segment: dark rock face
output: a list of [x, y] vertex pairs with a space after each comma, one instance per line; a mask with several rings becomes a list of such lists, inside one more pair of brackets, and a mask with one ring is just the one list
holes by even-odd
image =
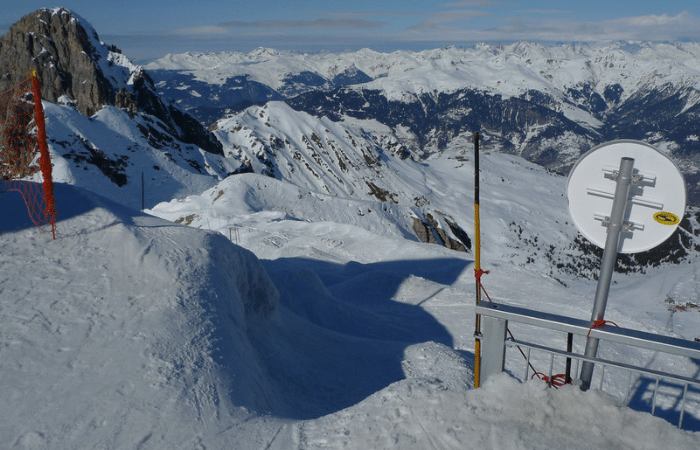
[[141, 67], [118, 64], [119, 59], [128, 62], [116, 48], [107, 46], [100, 42], [97, 32], [83, 19], [65, 8], [41, 9], [22, 18], [0, 39], [0, 92], [5, 90], [25, 79], [35, 69], [42, 83], [42, 96], [45, 100], [56, 103], [63, 97], [74, 105], [79, 112], [87, 116], [92, 115], [105, 105], [112, 105], [133, 113], [140, 111], [158, 118], [173, 136], [183, 142], [196, 145], [208, 152], [222, 154], [222, 146], [194, 117], [171, 104], [164, 103], [156, 92], [153, 81]]
[[466, 252], [471, 249], [471, 241], [466, 232], [454, 222], [446, 220], [452, 232], [456, 235], [459, 240], [454, 239], [448, 235], [431, 214], [429, 213], [424, 215], [424, 221], [417, 218], [414, 219], [413, 228], [417, 238], [424, 243], [431, 243], [441, 245], [452, 250]]
[[92, 36], [68, 10], [54, 10], [42, 9], [23, 17], [0, 40], [0, 89], [5, 90], [27, 77], [32, 70], [37, 70], [42, 81], [42, 95], [47, 101], [56, 102], [63, 94], [75, 101], [77, 110], [86, 115], [91, 115], [103, 104], [114, 104], [116, 90], [104, 77], [95, 62], [104, 57], [93, 45], [94, 40], [99, 42], [96, 35]]

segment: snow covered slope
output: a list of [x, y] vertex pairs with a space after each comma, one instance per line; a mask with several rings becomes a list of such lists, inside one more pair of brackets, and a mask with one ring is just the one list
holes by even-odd
[[[212, 449], [393, 448], [462, 448], [476, 443], [484, 448], [595, 448], [650, 449], [666, 446], [686, 450], [697, 448], [698, 433], [682, 431], [661, 419], [619, 405], [613, 398], [594, 391], [583, 393], [574, 387], [553, 390], [536, 381], [522, 385], [505, 374], [489, 381], [482, 389], [472, 391], [470, 363], [473, 279], [468, 256], [439, 247], [375, 234], [346, 224], [275, 219], [268, 210], [251, 214], [249, 224], [239, 229], [238, 242], [271, 259], [261, 261], [221, 235], [174, 224], [130, 210], [82, 190], [59, 183], [56, 197], [63, 206], [57, 241], [29, 225], [19, 196], [9, 192], [0, 197], [6, 219], [0, 226], [0, 307], [0, 417], [0, 435], [10, 448]], [[500, 265], [494, 280], [500, 294], [518, 287], [525, 298], [536, 283], [540, 301], [561, 304], [562, 285], [543, 278], [529, 286], [517, 268]], [[692, 425], [698, 416], [693, 408], [686, 419]]]
[[169, 448], [172, 443], [193, 448], [213, 418], [243, 419], [250, 415], [245, 408], [268, 410], [275, 406], [264, 371], [246, 334], [250, 320], [270, 317], [278, 298], [277, 291], [255, 257], [248, 251], [230, 244], [223, 236], [183, 227], [137, 212], [68, 185], [57, 184], [57, 203], [61, 205], [59, 238], [54, 241], [30, 224], [19, 195], [11, 191], [0, 198], [6, 219], [1, 224], [0, 326], [2, 333], [0, 435], [7, 448], [93, 448], [98, 445], [113, 448]]
[[[344, 223], [354, 223], [353, 217], [362, 217], [373, 212], [385, 216], [389, 227], [398, 227], [401, 235], [411, 238], [429, 227], [429, 235], [438, 230], [444, 234], [435, 240], [453, 249], [467, 250], [471, 245], [465, 231], [453, 216], [450, 208], [436, 211], [428, 199], [432, 188], [426, 182], [426, 169], [405, 156], [405, 150], [387, 128], [375, 121], [351, 121], [341, 124], [293, 110], [283, 102], [271, 102], [262, 107], [253, 107], [238, 115], [217, 122], [214, 133], [223, 144], [225, 156], [239, 162], [237, 173], [251, 172], [264, 175], [293, 184], [288, 199], [277, 198], [273, 203], [281, 205], [290, 216], [297, 217], [308, 209], [295, 207], [302, 196], [328, 200], [329, 206], [318, 210], [316, 215], [306, 219], [315, 220], [331, 214]], [[266, 190], [266, 197], [277, 191]]]
[[49, 149], [51, 154], [54, 180], [82, 187], [134, 208], [141, 208], [142, 198], [142, 176], [145, 189], [144, 202], [147, 207], [168, 200], [200, 192], [210, 187], [232, 169], [222, 156], [207, 152], [194, 145], [183, 143], [172, 138], [158, 121], [147, 115], [132, 117], [125, 111], [106, 105], [92, 117], [85, 117], [69, 105], [60, 105], [44, 102]]

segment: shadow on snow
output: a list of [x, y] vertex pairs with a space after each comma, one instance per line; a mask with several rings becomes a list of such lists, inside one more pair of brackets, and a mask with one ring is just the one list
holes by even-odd
[[417, 282], [450, 286], [471, 262], [460, 259], [413, 260], [363, 264], [351, 262], [344, 265], [303, 258], [261, 261], [280, 292], [280, 301], [273, 320], [250, 329], [249, 336], [286, 403], [273, 413], [296, 419], [308, 419], [322, 416], [356, 404], [372, 394], [406, 377], [402, 368], [406, 347], [431, 341], [452, 348], [453, 338], [436, 319], [419, 306], [393, 300], [404, 282], [412, 277], [421, 277]]
[[[689, 385], [684, 399], [684, 386], [678, 383], [672, 383], [660, 380], [656, 400], [654, 396], [657, 380], [649, 377], [640, 377], [633, 385], [627, 406], [635, 410], [651, 413], [654, 409], [654, 416], [662, 418], [674, 425], [678, 425], [681, 420], [681, 409], [684, 410], [682, 421], [682, 429], [696, 432], [700, 430], [700, 419], [691, 412], [700, 410], [700, 390], [697, 386]], [[696, 379], [700, 371], [700, 361], [692, 359], [693, 363], [697, 366], [696, 374], [687, 378]]]

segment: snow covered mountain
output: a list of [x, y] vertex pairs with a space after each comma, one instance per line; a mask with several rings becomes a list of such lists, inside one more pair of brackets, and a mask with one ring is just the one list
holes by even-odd
[[[46, 93], [59, 104], [46, 103], [48, 134], [56, 181], [85, 187], [131, 207], [153, 207], [159, 203], [203, 193], [230, 175], [250, 172], [265, 175], [292, 186], [298, 198], [326, 199], [333, 207], [305, 220], [339, 220], [391, 235], [396, 233], [410, 240], [438, 244], [457, 251], [470, 251], [473, 225], [470, 206], [455, 197], [465, 186], [438, 186], [431, 161], [435, 159], [462, 167], [469, 162], [473, 136], [463, 130], [441, 151], [416, 155], [415, 143], [422, 140], [413, 129], [430, 126], [418, 116], [451, 102], [455, 108], [468, 97], [476, 110], [487, 112], [494, 126], [508, 122], [508, 116], [526, 121], [512, 130], [522, 134], [530, 122], [544, 121], [541, 126], [571, 127], [570, 138], [579, 143], [583, 126], [543, 108], [535, 112], [526, 100], [511, 98], [511, 110], [497, 112], [505, 103], [481, 92], [447, 91], [459, 88], [458, 76], [429, 76], [448, 70], [459, 55], [468, 55], [467, 51], [449, 48], [418, 54], [400, 52], [389, 58], [368, 50], [347, 55], [299, 55], [263, 49], [246, 55], [172, 55], [162, 61], [198, 60], [200, 74], [221, 74], [213, 65], [225, 56], [231, 60], [224, 68], [229, 72], [240, 66], [254, 73], [258, 83], [270, 83], [281, 97], [284, 92], [304, 92], [304, 87], [290, 88], [289, 79], [301, 82], [307, 78], [287, 75], [307, 73], [315, 66], [331, 84], [311, 83], [316, 89], [283, 102], [272, 101], [217, 121], [204, 141], [216, 141], [214, 152], [182, 139], [188, 114], [158, 97], [147, 73], [98, 39], [96, 31], [79, 16], [61, 8], [28, 14], [3, 39], [2, 55], [22, 54], [14, 43], [26, 28], [42, 29], [44, 23], [55, 22], [53, 29], [67, 29], [66, 38], [88, 43], [81, 55], [93, 55], [76, 68], [59, 57], [63, 52], [38, 52], [47, 46], [70, 47], [56, 35], [33, 34], [33, 49], [44, 58], [44, 77], [75, 78], [59, 73], [91, 70], [95, 81], [108, 95], [98, 103], [85, 103], [77, 85]], [[515, 217], [493, 229], [512, 238], [520, 261], [543, 260], [542, 270], [555, 276], [570, 272], [590, 278], [597, 253], [572, 232], [538, 239], [528, 217]], [[638, 270], [642, 266], [682, 261], [697, 250], [692, 238], [697, 217], [690, 215], [679, 232], [655, 253], [620, 260], [619, 270]], [[419, 95], [417, 90], [397, 80], [409, 72], [417, 85], [440, 82], [446, 92], [417, 109], [404, 95]], [[431, 123], [447, 126], [458, 123], [467, 128], [487, 128], [465, 109], [462, 115], [449, 114], [431, 118]], [[523, 44], [508, 50], [523, 56], [563, 56], [554, 49]], [[284, 197], [264, 200], [293, 218], [304, 214], [293, 199]], [[374, 81], [325, 93], [333, 83], [366, 81], [367, 77], [376, 77]], [[487, 64], [494, 65], [505, 52], [482, 46], [469, 51], [496, 55]], [[295, 110], [302, 98], [314, 98], [315, 112]], [[487, 131], [484, 147], [489, 151], [503, 151]], [[560, 183], [547, 181], [558, 196], [564, 192]], [[571, 264], [572, 253], [591, 254]], [[317, 115], [333, 108], [341, 108], [342, 114]], [[588, 54], [573, 46], [564, 54]], [[381, 91], [364, 90], [377, 83], [384, 83]], [[572, 147], [567, 150], [572, 158], [581, 150]], [[543, 181], [553, 177], [545, 171], [540, 171]], [[382, 216], [378, 225], [369, 216]], [[414, 89], [398, 91], [396, 85]], [[90, 118], [84, 114], [98, 108]], [[185, 216], [174, 218], [192, 223]], [[452, 95], [454, 102], [443, 101]], [[350, 62], [340, 63], [348, 55]], [[562, 158], [563, 152], [551, 157]]]
[[[451, 149], [420, 162], [414, 160], [395, 131], [375, 120], [359, 120], [348, 117], [338, 122], [294, 110], [282, 102], [270, 102], [260, 107], [250, 107], [241, 113], [219, 121], [212, 127], [214, 133], [223, 144], [225, 155], [241, 164], [234, 173], [252, 173], [265, 175], [290, 185], [295, 194], [270, 200], [278, 205], [274, 209], [304, 220], [341, 220], [347, 223], [371, 223], [369, 216], [380, 215], [390, 227], [383, 227], [387, 233], [394, 228], [404, 237], [443, 245], [451, 249], [470, 250], [473, 233], [473, 205], [467, 201], [471, 196], [473, 173], [463, 171], [473, 163], [473, 144]], [[542, 214], [542, 207], [534, 204], [520, 214], [511, 210], [508, 221], [491, 225], [488, 230], [511, 239], [512, 257], [522, 263], [540, 261], [542, 270], [554, 276], [564, 273], [592, 277], [601, 252], [570, 228], [563, 232], [544, 234], [538, 230], [540, 220], [531, 216], [535, 210]], [[539, 187], [536, 192], [526, 193], [522, 185], [530, 183], [518, 177], [514, 180], [495, 170], [484, 178], [495, 177], [497, 190], [514, 188], [504, 198], [528, 197], [555, 211], [545, 213], [561, 225], [569, 222], [565, 196], [565, 177], [516, 157], [510, 163], [531, 173]], [[700, 250], [693, 237], [700, 217], [695, 209], [691, 209], [678, 232], [663, 245], [654, 250], [635, 255], [620, 256], [618, 263], [618, 271], [640, 270], [664, 262], [678, 263]], [[307, 208], [301, 207], [309, 199], [324, 199], [332, 204], [312, 216], [305, 216]], [[457, 182], [449, 171], [462, 172]], [[382, 227], [366, 225], [373, 232]], [[448, 185], [442, 180], [455, 180]]]
[[[363, 84], [363, 88], [388, 92], [396, 100], [406, 95], [437, 92], [448, 93], [467, 88], [475, 88], [506, 97], [518, 96], [529, 90], [557, 93], [564, 93], [582, 83], [588, 83], [597, 92], [603, 93], [609, 87], [619, 84], [618, 100], [626, 100], [641, 88], [662, 87], [668, 84], [700, 88], [696, 77], [700, 68], [697, 58], [700, 48], [697, 43], [662, 44], [658, 43], [626, 42], [604, 45], [569, 44], [560, 46], [546, 46], [535, 43], [522, 42], [506, 46], [479, 45], [469, 48], [450, 47], [419, 52], [398, 51], [388, 54], [365, 49], [356, 52], [305, 54], [262, 48], [249, 52], [169, 54], [144, 66], [149, 70], [175, 71], [204, 83], [223, 86], [228, 77], [244, 77], [269, 87], [285, 97], [295, 96], [305, 91]], [[321, 80], [302, 84], [301, 74], [312, 73]], [[187, 85], [171, 86], [162, 83], [161, 88], [187, 90]], [[289, 81], [296, 78], [301, 83], [296, 90]]]
[[[369, 50], [337, 54], [298, 54], [262, 48], [247, 54], [236, 53], [168, 55], [147, 65], [160, 92], [173, 99], [207, 123], [255, 103], [284, 99], [295, 109], [337, 121], [347, 117], [376, 120], [389, 127], [416, 159], [422, 159], [451, 147], [465, 146], [474, 131], [479, 131], [490, 150], [515, 154], [565, 174], [582, 153], [595, 145], [615, 139], [642, 139], [668, 152], [681, 167], [689, 183], [689, 199], [698, 204], [699, 146], [697, 124], [700, 75], [698, 64], [700, 47], [696, 42], [671, 44], [628, 42], [605, 45], [566, 45], [549, 47], [523, 42], [507, 46], [478, 45], [469, 49], [445, 48], [415, 53], [399, 51], [387, 55]], [[339, 73], [357, 75], [338, 78]]]
[[[86, 115], [71, 96], [44, 102], [59, 214], [55, 241], [32, 226], [17, 193], [0, 193], [0, 371], [0, 438], [11, 448], [217, 449], [398, 448], [544, 448], [696, 449], [700, 427], [700, 392], [691, 387], [685, 406], [684, 431], [649, 413], [652, 409], [672, 422], [679, 418], [679, 396], [670, 388], [652, 400], [651, 383], [641, 378], [627, 384], [613, 377], [600, 378], [606, 394], [566, 386], [556, 391], [539, 382], [520, 383], [513, 378], [524, 361], [510, 358], [505, 373], [472, 390], [474, 335], [473, 213], [474, 157], [470, 131], [439, 151], [415, 150], [421, 137], [395, 115], [363, 114], [375, 104], [414, 106], [418, 91], [393, 97], [353, 85], [359, 81], [392, 82], [358, 62], [326, 69], [319, 81], [305, 57], [288, 67], [283, 85], [265, 85], [270, 98], [281, 98], [219, 118], [211, 128], [218, 152], [187, 142], [159, 110], [185, 112], [150, 94], [152, 110], [108, 101]], [[482, 265], [492, 272], [483, 280], [492, 297], [504, 303], [588, 319], [595, 286], [597, 255], [573, 228], [566, 207], [564, 176], [499, 148], [489, 133], [481, 160]], [[691, 208], [680, 229], [658, 252], [620, 260], [607, 316], [621, 326], [693, 340], [700, 339], [700, 290], [698, 286], [699, 214]], [[672, 364], [680, 376], [697, 379], [698, 363], [687, 358], [671, 362], [655, 353], [603, 345], [599, 355], [658, 370]], [[323, 117], [292, 104], [307, 96], [320, 99], [356, 95], [340, 114]], [[75, 25], [62, 8], [41, 12], [61, 23]], [[119, 57], [111, 68], [122, 75], [140, 72]], [[116, 58], [114, 50], [90, 40], [103, 57]], [[141, 90], [126, 77], [121, 88], [137, 97]], [[555, 120], [594, 132], [585, 122]], [[261, 50], [259, 58], [274, 61], [276, 52]], [[254, 78], [240, 73], [231, 85]], [[518, 336], [535, 340], [533, 331]], [[139, 213], [143, 193], [147, 209]]]
[[200, 192], [228, 172], [222, 153], [221, 144], [190, 114], [158, 95], [151, 79], [142, 67], [133, 64], [119, 50], [100, 41], [94, 28], [78, 15], [64, 8], [40, 9], [20, 19], [0, 40], [0, 71], [7, 75], [0, 78], [0, 89], [6, 90], [23, 80], [32, 70], [36, 70], [41, 81], [43, 98], [47, 101], [46, 114], [50, 150], [55, 167], [55, 179], [89, 188], [134, 207], [141, 207], [142, 178], [147, 179], [149, 188], [145, 201], [148, 206], [171, 199], [173, 194], [182, 195]]

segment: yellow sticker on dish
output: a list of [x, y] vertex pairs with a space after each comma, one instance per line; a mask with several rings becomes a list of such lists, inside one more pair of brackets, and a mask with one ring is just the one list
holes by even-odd
[[659, 223], [663, 225], [677, 225], [680, 221], [679, 217], [672, 213], [668, 212], [662, 212], [658, 212], [653, 215], [654, 220]]

